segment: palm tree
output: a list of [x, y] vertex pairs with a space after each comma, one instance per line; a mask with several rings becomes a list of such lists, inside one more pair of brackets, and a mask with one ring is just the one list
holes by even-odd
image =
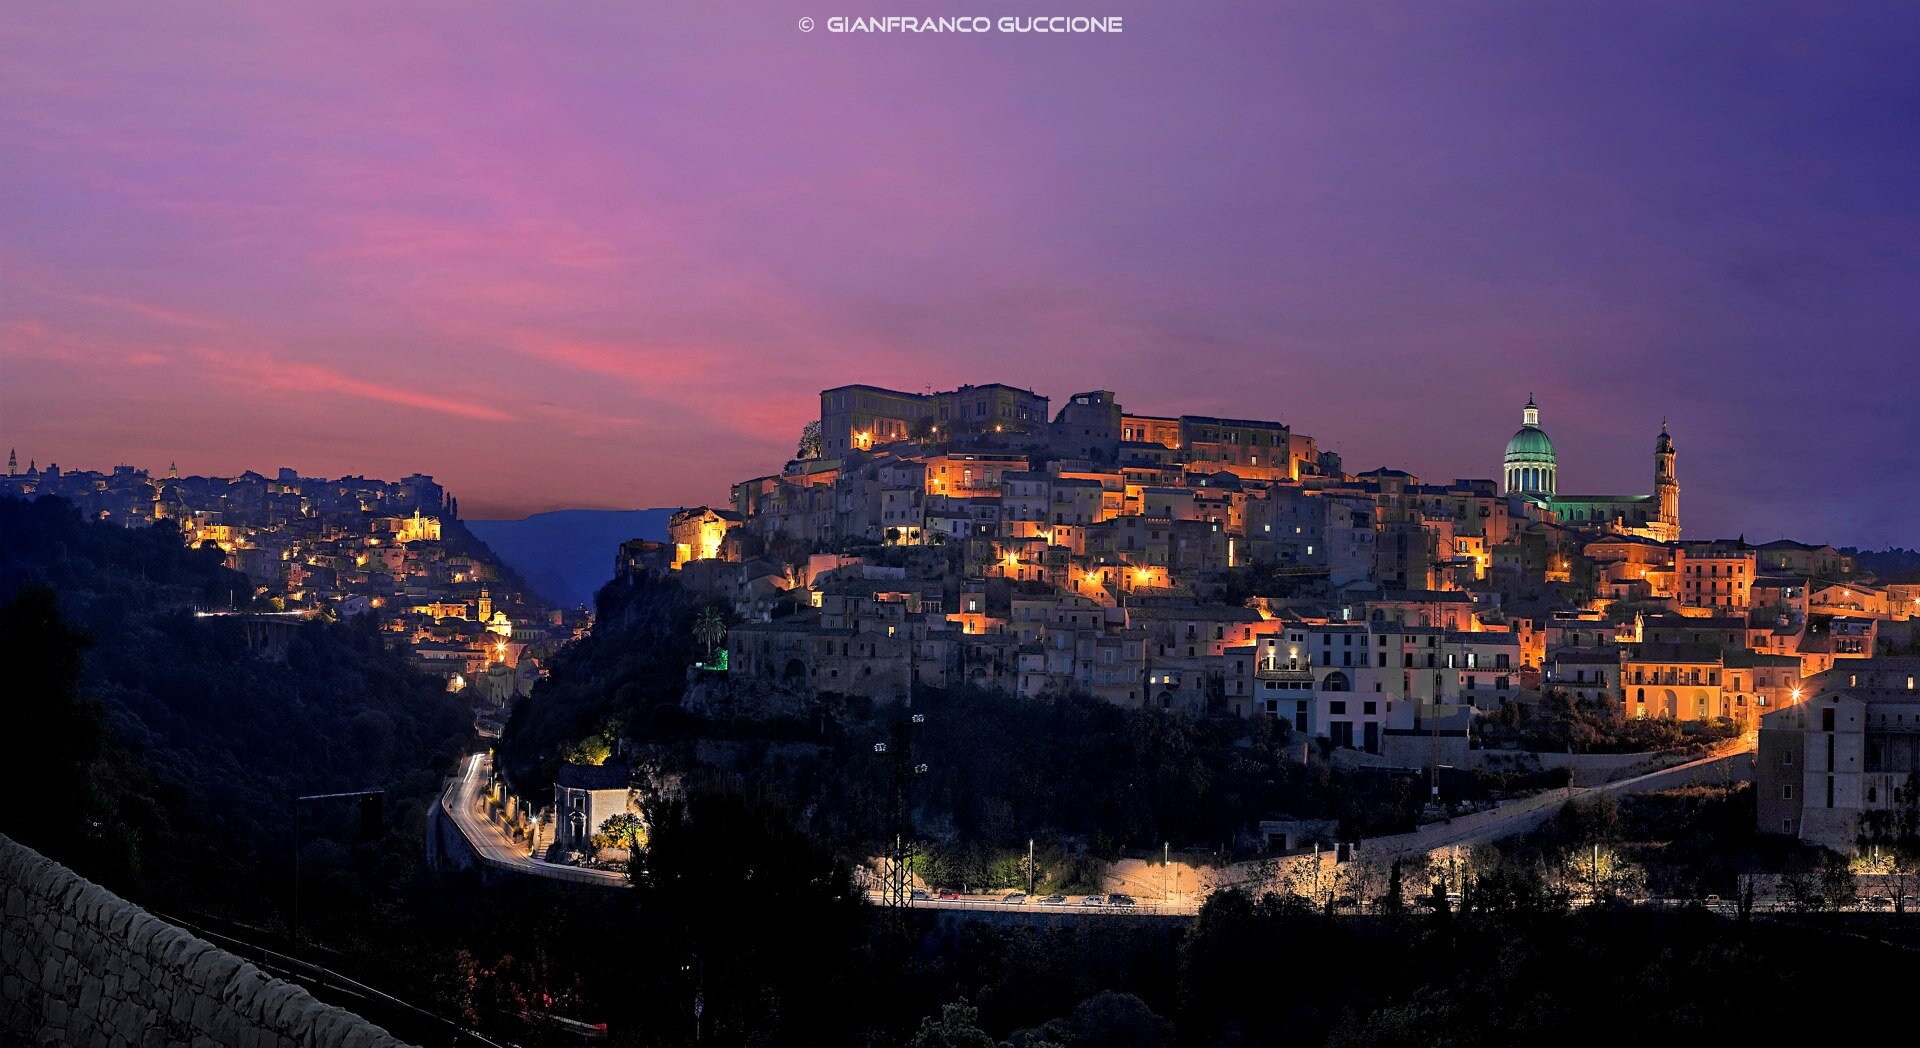
[[701, 610], [694, 623], [694, 638], [705, 643], [707, 651], [707, 657], [711, 659], [715, 646], [723, 642], [726, 635], [726, 627], [723, 617], [715, 606], [709, 605]]

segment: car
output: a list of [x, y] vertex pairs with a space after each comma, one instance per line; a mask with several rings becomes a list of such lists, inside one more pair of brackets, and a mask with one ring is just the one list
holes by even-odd
[[932, 897], [927, 891], [916, 889], [910, 893], [910, 900], [916, 902], [930, 901]]
[[1057, 906], [1066, 904], [1065, 896], [1060, 894], [1051, 894], [1039, 900], [1039, 905]]
[[1106, 900], [1103, 896], [1097, 895], [1090, 895], [1083, 898], [1080, 904], [1083, 906], [1102, 906], [1106, 904]]
[[1136, 906], [1137, 902], [1132, 896], [1120, 893], [1112, 893], [1107, 898], [1107, 904], [1111, 906], [1128, 907]]
[[943, 889], [937, 892], [937, 897], [942, 900], [958, 900], [962, 898], [961, 893], [953, 889]]
[[1019, 905], [1024, 904], [1028, 901], [1028, 897], [1025, 892], [1013, 891], [1004, 895], [1001, 901], [1002, 903]]

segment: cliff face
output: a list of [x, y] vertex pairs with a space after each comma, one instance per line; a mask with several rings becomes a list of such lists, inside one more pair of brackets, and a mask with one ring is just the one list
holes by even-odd
[[401, 1043], [363, 1018], [318, 1001], [297, 986], [268, 976], [251, 964], [149, 914], [5, 836], [0, 838], [0, 1035], [0, 1042], [19, 1043], [184, 1048], [209, 1044], [247, 1048], [322, 1046], [329, 1048], [400, 1048]]

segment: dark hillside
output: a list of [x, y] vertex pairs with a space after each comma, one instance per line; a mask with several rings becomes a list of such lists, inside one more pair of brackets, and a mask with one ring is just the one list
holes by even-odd
[[[188, 550], [168, 522], [137, 530], [85, 520], [64, 500], [0, 500], [0, 601], [35, 625], [0, 636], [0, 651], [8, 665], [51, 666], [61, 649], [84, 645], [78, 664], [78, 707], [105, 725], [104, 756], [82, 777], [108, 810], [145, 813], [146, 831], [123, 837], [129, 872], [157, 882], [213, 867], [251, 871], [238, 898], [224, 889], [193, 901], [257, 913], [268, 908], [291, 861], [291, 802], [295, 794], [373, 788], [389, 790], [389, 823], [418, 813], [421, 800], [434, 794], [468, 730], [468, 709], [386, 647], [370, 620], [306, 622], [294, 627], [283, 661], [249, 650], [239, 620], [194, 615], [194, 606], [224, 606], [250, 592], [244, 577], [223, 567], [217, 550]], [[65, 685], [49, 671], [27, 689], [9, 689], [3, 705], [32, 704]], [[80, 827], [68, 824], [33, 842], [60, 856], [78, 841]], [[331, 829], [322, 816], [315, 834]]]

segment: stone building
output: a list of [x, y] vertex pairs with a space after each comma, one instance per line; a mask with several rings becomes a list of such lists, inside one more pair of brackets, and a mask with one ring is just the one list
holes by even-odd
[[730, 510], [718, 510], [704, 506], [677, 511], [669, 517], [668, 540], [673, 551], [672, 568], [678, 569], [690, 562], [701, 560], [739, 560], [738, 549], [728, 545], [730, 534], [742, 524], [741, 516]]
[[1920, 764], [1920, 657], [1888, 657], [1846, 663], [1805, 682], [1805, 700], [1762, 716], [1755, 773], [1757, 827], [1761, 832], [1785, 834], [1845, 852], [1854, 847], [1862, 813], [1889, 810], [1911, 802], [1906, 791]]
[[600, 832], [609, 818], [634, 811], [630, 769], [624, 763], [610, 761], [601, 765], [562, 764], [554, 783], [553, 830], [555, 845], [563, 851], [587, 851], [591, 849], [591, 838]]

